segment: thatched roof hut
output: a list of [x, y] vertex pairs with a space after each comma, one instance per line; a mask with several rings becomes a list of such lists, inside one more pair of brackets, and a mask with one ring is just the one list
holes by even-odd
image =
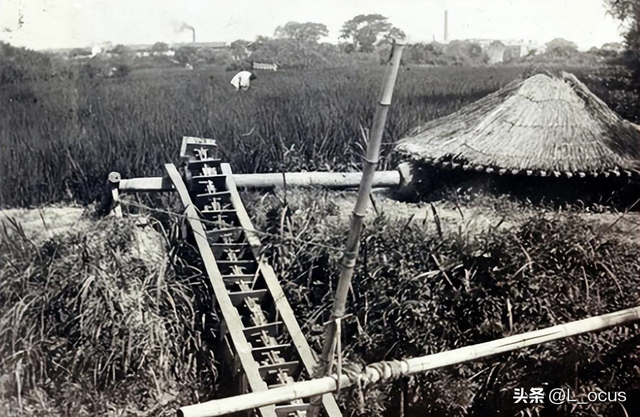
[[432, 121], [414, 129], [395, 147], [399, 153], [418, 161], [443, 167], [468, 169], [490, 172], [546, 176], [601, 176], [640, 175], [640, 131], [637, 126], [623, 119], [611, 110], [572, 74], [562, 73], [561, 78], [539, 74], [525, 80], [514, 81], [500, 90], [469, 105], [450, 115]]

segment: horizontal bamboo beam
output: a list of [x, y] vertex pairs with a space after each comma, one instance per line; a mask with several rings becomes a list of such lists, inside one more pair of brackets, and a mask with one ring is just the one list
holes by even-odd
[[[253, 174], [234, 174], [234, 180], [238, 188], [251, 189], [271, 189], [285, 185], [293, 187], [322, 187], [336, 189], [356, 188], [359, 184], [362, 173], [305, 172], [304, 172], [296, 173], [275, 173]], [[118, 188], [120, 192], [153, 192], [174, 191], [173, 184], [162, 177], [145, 177], [147, 178], [120, 179]], [[400, 170], [375, 172], [373, 187], [380, 188], [394, 188], [400, 186], [403, 180]]]
[[[268, 189], [285, 185], [297, 187], [314, 186], [336, 189], [353, 188], [358, 186], [362, 177], [362, 172], [349, 173], [317, 172], [301, 172], [296, 173], [240, 174], [234, 174], [234, 179], [238, 187], [249, 189], [253, 188], [258, 189]], [[383, 188], [394, 188], [400, 185], [402, 179], [399, 170], [393, 170], [391, 171], [378, 171], [374, 177], [374, 187]]]
[[426, 356], [398, 361], [386, 361], [369, 365], [359, 374], [344, 374], [339, 377], [335, 375], [287, 385], [261, 392], [257, 392], [201, 403], [180, 408], [177, 413], [179, 417], [214, 417], [265, 406], [324, 394], [337, 391], [339, 379], [341, 388], [346, 388], [359, 383], [363, 386], [386, 382], [408, 376], [448, 366], [462, 363], [573, 336], [596, 331], [618, 325], [640, 320], [640, 306], [620, 311], [504, 338], [492, 341]]
[[175, 191], [173, 184], [165, 178], [161, 177], [141, 177], [143, 178], [121, 179], [118, 188], [121, 193], [141, 192], [156, 192]]

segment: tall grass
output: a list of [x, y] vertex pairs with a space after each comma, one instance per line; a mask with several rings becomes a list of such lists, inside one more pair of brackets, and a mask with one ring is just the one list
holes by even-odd
[[[259, 73], [253, 89], [245, 93], [236, 93], [228, 83], [232, 74], [215, 69], [198, 71], [142, 70], [120, 80], [77, 75], [63, 80], [4, 85], [0, 89], [0, 100], [3, 110], [0, 115], [0, 206], [24, 206], [68, 200], [88, 202], [97, 198], [110, 171], [120, 171], [124, 177], [160, 175], [162, 163], [176, 160], [181, 136], [187, 135], [214, 138], [220, 142], [223, 154], [237, 172], [288, 170], [347, 170], [359, 165], [363, 141], [361, 128], [370, 126], [376, 94], [383, 75], [382, 67], [364, 67], [270, 73]], [[450, 113], [468, 103], [496, 90], [519, 76], [524, 67], [449, 68], [405, 68], [400, 75], [386, 130], [383, 156], [388, 157], [392, 143], [413, 126]]]
[[[30, 240], [16, 221], [0, 229], [0, 379], [0, 414], [9, 416], [46, 415], [127, 415], [131, 413], [149, 415], [172, 415], [171, 409], [183, 401], [197, 401], [197, 395], [211, 395], [215, 390], [216, 366], [211, 347], [217, 336], [217, 316], [211, 310], [211, 294], [204, 284], [178, 262], [175, 249], [158, 253], [158, 242], [150, 246], [160, 258], [153, 262], [145, 251], [139, 251], [141, 232], [131, 223], [109, 219], [93, 224], [94, 229], [71, 231], [42, 242]], [[170, 238], [173, 247], [176, 239]]]
[[[218, 379], [218, 358], [212, 353], [219, 344], [218, 319], [212, 309], [211, 290], [204, 284], [193, 248], [177, 237], [178, 224], [169, 222], [166, 260], [153, 262], [136, 250], [138, 229], [122, 220], [109, 219], [42, 242], [30, 240], [16, 224], [0, 231], [0, 414], [12, 416], [171, 415], [176, 406], [216, 396], [216, 385], [228, 386], [229, 376]], [[428, 220], [413, 221], [383, 214], [366, 222], [350, 302], [352, 317], [344, 322], [346, 369], [381, 360], [420, 356], [608, 312], [639, 304], [640, 253], [637, 246], [619, 241], [614, 234], [569, 215], [550, 214], [503, 231], [440, 230]], [[430, 373], [366, 392], [364, 404], [353, 391], [344, 396], [350, 415], [398, 416], [402, 407], [406, 416], [482, 417], [499, 410], [507, 416], [616, 415], [618, 403], [591, 404], [579, 409], [513, 403], [513, 388], [552, 387], [571, 388], [578, 394], [596, 390], [625, 391], [629, 400], [623, 405], [629, 413], [639, 407], [639, 325], [629, 325]], [[295, 314], [313, 348], [319, 351], [323, 324], [328, 319], [346, 228], [346, 219], [330, 192], [298, 192], [287, 195], [244, 196], [258, 229], [271, 234], [263, 237], [266, 254], [276, 269]]]
[[[508, 230], [471, 231], [464, 229], [444, 231], [440, 237], [435, 223], [380, 215], [365, 225], [349, 306], [353, 317], [344, 321], [345, 352], [352, 363], [358, 364], [426, 355], [639, 305], [640, 252], [637, 246], [624, 243], [603, 228], [589, 225], [573, 215], [554, 214], [534, 217]], [[629, 399], [623, 406], [629, 414], [640, 406], [636, 399], [640, 393], [639, 356], [640, 327], [636, 324], [590, 334], [422, 375], [368, 393], [364, 404], [359, 404], [356, 396], [346, 398], [357, 415], [398, 416], [402, 407], [406, 416], [483, 416], [499, 413], [511, 416], [614, 416], [623, 409], [616, 403], [587, 404], [583, 407], [519, 404], [513, 402], [514, 388], [569, 388], [583, 397], [589, 391], [625, 391]], [[249, 202], [258, 228], [281, 237], [268, 237], [269, 253], [283, 284], [287, 297], [313, 346], [318, 349], [339, 273], [340, 250], [332, 251], [326, 247], [343, 247], [347, 223], [328, 193], [292, 193], [285, 200], [272, 197]]]

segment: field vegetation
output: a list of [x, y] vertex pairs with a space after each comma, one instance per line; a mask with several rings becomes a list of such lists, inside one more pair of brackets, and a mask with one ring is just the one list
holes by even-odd
[[[223, 156], [239, 172], [259, 172], [285, 170], [349, 170], [359, 167], [366, 129], [370, 126], [374, 103], [384, 70], [376, 65], [259, 74], [252, 90], [238, 95], [228, 83], [232, 75], [218, 66], [194, 71], [157, 68], [132, 72], [125, 77], [103, 78], [88, 64], [71, 68], [59, 67], [57, 61], [49, 59], [37, 72], [17, 70], [21, 77], [8, 79], [0, 85], [0, 99], [4, 110], [0, 116], [0, 207], [25, 206], [62, 201], [92, 202], [99, 197], [109, 171], [118, 171], [125, 177], [159, 175], [162, 163], [175, 160], [181, 137], [186, 135], [213, 138], [219, 141]], [[400, 75], [386, 130], [383, 168], [388, 165], [392, 145], [411, 127], [450, 113], [464, 105], [498, 89], [514, 79], [531, 72], [532, 68], [523, 66], [473, 67], [426, 67], [404, 66]], [[615, 106], [621, 103], [603, 83], [603, 78], [592, 68], [585, 80], [596, 93]], [[26, 54], [19, 62], [41, 59], [36, 55]], [[579, 76], [587, 70], [574, 68]], [[16, 69], [9, 64], [3, 72]]]
[[[493, 228], [507, 218], [513, 221], [525, 207], [514, 201], [492, 199], [468, 204], [490, 212], [489, 201], [502, 221], [481, 230], [466, 226], [442, 232], [432, 216], [419, 220], [385, 211], [366, 222], [349, 302], [353, 317], [346, 322], [343, 332], [349, 342], [345, 350], [352, 369], [377, 361], [422, 356], [639, 305], [640, 268], [638, 246], [619, 240], [607, 225], [590, 225], [578, 216], [539, 212], [504, 229]], [[638, 344], [640, 332], [637, 324], [573, 338], [419, 376], [368, 392], [363, 403], [356, 391], [344, 397], [355, 416], [484, 416], [498, 413], [511, 416], [623, 416], [640, 405], [635, 398], [640, 391]], [[289, 299], [313, 346], [319, 351], [322, 343], [322, 325], [328, 318], [339, 273], [340, 250], [343, 246], [347, 227], [346, 216], [332, 194], [315, 192], [247, 198], [259, 230], [270, 232], [268, 251]], [[514, 404], [514, 389], [542, 386], [589, 390], [624, 390], [632, 399], [623, 404], [593, 404], [584, 407]]]
[[[0, 355], [0, 413], [9, 416], [123, 415], [168, 416], [180, 405], [227, 394], [229, 372], [216, 352], [219, 344], [219, 317], [210, 310], [211, 292], [197, 270], [202, 269], [192, 246], [178, 239], [181, 217], [163, 218], [160, 235], [116, 219], [86, 220], [85, 226], [46, 239], [38, 238], [5, 219], [0, 236]], [[369, 362], [425, 355], [638, 305], [639, 246], [620, 239], [607, 225], [588, 224], [578, 216], [533, 210], [509, 199], [459, 202], [461, 206], [491, 203], [498, 217], [510, 217], [511, 227], [475, 227], [441, 228], [431, 215], [419, 220], [398, 213], [382, 212], [366, 222], [349, 304], [353, 316], [344, 323], [346, 369], [353, 370]], [[625, 416], [640, 406], [638, 339], [640, 330], [637, 323], [434, 372], [368, 390], [343, 391], [341, 400], [351, 416], [484, 416], [497, 410], [508, 416]], [[279, 191], [272, 195], [247, 194], [243, 197], [258, 230], [270, 233], [262, 236], [268, 260], [275, 266], [288, 299], [313, 348], [320, 350], [323, 323], [327, 320], [338, 273], [338, 262], [345, 236], [348, 215], [330, 191]], [[579, 396], [595, 390], [626, 392], [628, 400], [624, 404], [604, 403], [578, 407], [513, 403], [514, 388], [572, 388]], [[159, 239], [152, 254], [140, 250], [140, 235]], [[513, 218], [516, 210], [527, 210], [526, 218]], [[178, 212], [168, 199], [161, 207]]]
[[[8, 49], [3, 54], [23, 53], [39, 70], [8, 65], [1, 68], [0, 103], [0, 208], [70, 202], [93, 203], [100, 197], [109, 171], [119, 171], [125, 177], [161, 175], [162, 163], [176, 161], [182, 135], [218, 139], [223, 158], [238, 172], [358, 170], [383, 71], [379, 64], [261, 73], [250, 92], [236, 93], [228, 83], [232, 75], [221, 66], [204, 66], [191, 71], [179, 68], [140, 68], [109, 79], [90, 65], [60, 66], [58, 61]], [[136, 252], [138, 229], [133, 223], [91, 219], [88, 227], [38, 241], [30, 236], [14, 220], [0, 218], [0, 414], [20, 416], [171, 415], [176, 406], [221, 395], [226, 380], [215, 352], [218, 342], [218, 317], [209, 309], [211, 292], [199, 277], [192, 247], [178, 238], [182, 219], [152, 212], [160, 238], [161, 258]], [[637, 305], [640, 270], [638, 245], [619, 239], [608, 227], [584, 222], [579, 216], [536, 208], [540, 213], [520, 222], [512, 219], [523, 203], [506, 199], [490, 201], [513, 227], [472, 230], [465, 227], [441, 230], [437, 221], [381, 214], [367, 220], [350, 300], [353, 317], [345, 324], [347, 366], [354, 368], [375, 361], [428, 354]], [[341, 400], [349, 406], [348, 416], [485, 416], [497, 412], [510, 416], [629, 416], [640, 407], [639, 325], [629, 325], [427, 374], [363, 393], [347, 391]], [[319, 350], [322, 323], [326, 320], [337, 277], [338, 260], [346, 233], [347, 220], [329, 192], [279, 191], [272, 195], [243, 195], [258, 229], [270, 233], [263, 237], [267, 255], [281, 278], [288, 298], [314, 349]], [[395, 167], [392, 145], [411, 127], [451, 112], [537, 69], [524, 65], [445, 68], [407, 65], [402, 68], [386, 130], [381, 168]], [[513, 404], [514, 388], [542, 387], [569, 387], [579, 394], [592, 390], [625, 391], [629, 400], [626, 404], [591, 404], [582, 408]], [[619, 67], [568, 67], [618, 113], [633, 116], [634, 102], [626, 92], [626, 71]], [[176, 212], [181, 209], [168, 199], [155, 203]], [[466, 203], [451, 196], [454, 204], [479, 204], [477, 200]]]
[[[16, 218], [2, 215], [0, 234], [0, 414], [4, 416], [73, 416], [170, 415], [180, 401], [197, 401], [198, 395], [210, 396], [214, 390], [217, 373], [213, 351], [209, 348], [216, 332], [217, 316], [207, 307], [211, 305], [210, 294], [202, 282], [177, 256], [177, 229], [168, 229], [163, 233], [140, 229], [131, 221], [110, 219], [92, 220], [88, 215], [73, 227], [47, 238], [23, 227]], [[43, 224], [54, 226], [52, 219], [41, 213]]]

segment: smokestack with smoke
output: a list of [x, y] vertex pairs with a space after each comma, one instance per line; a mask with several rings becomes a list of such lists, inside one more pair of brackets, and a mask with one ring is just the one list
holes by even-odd
[[196, 35], [195, 28], [192, 26], [185, 23], [182, 23], [179, 29], [180, 31], [189, 30], [192, 32], [192, 42], [195, 43], [196, 41]]

